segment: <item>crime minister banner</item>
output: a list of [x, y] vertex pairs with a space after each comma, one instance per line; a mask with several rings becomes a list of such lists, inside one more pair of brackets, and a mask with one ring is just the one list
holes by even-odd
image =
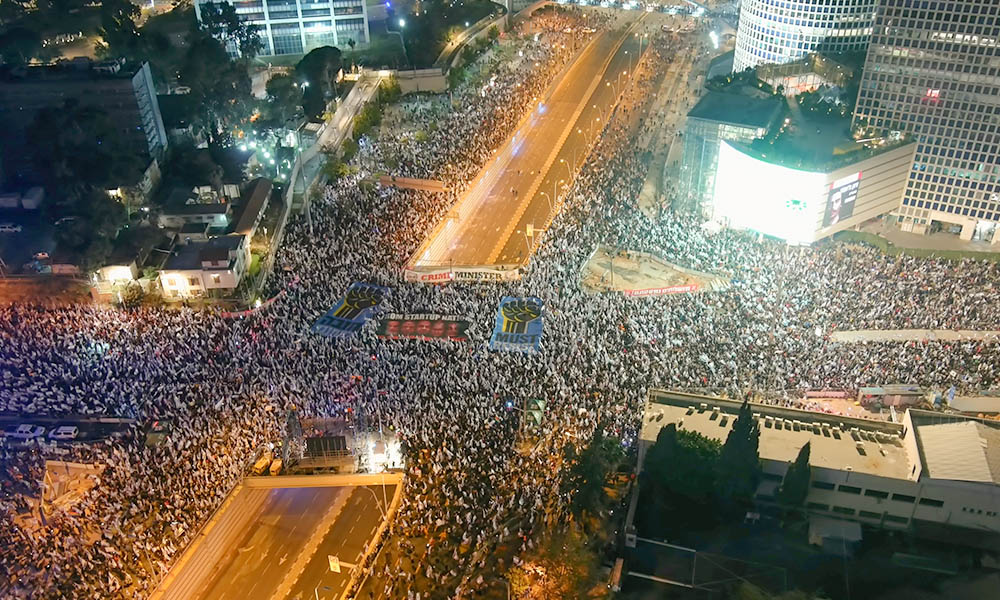
[[388, 292], [388, 288], [370, 284], [355, 282], [348, 289], [345, 295], [337, 305], [316, 321], [311, 330], [327, 337], [351, 337], [359, 331], [369, 317], [371, 312], [377, 307]]
[[450, 339], [456, 341], [467, 341], [466, 332], [470, 324], [466, 317], [447, 315], [432, 314], [387, 314], [379, 320], [376, 331], [378, 336], [383, 338], [436, 339]]
[[498, 308], [495, 325], [490, 342], [490, 348], [494, 350], [510, 350], [524, 352], [536, 351], [540, 349], [540, 343], [543, 331], [543, 301], [536, 297], [519, 298], [511, 297], [504, 297]]

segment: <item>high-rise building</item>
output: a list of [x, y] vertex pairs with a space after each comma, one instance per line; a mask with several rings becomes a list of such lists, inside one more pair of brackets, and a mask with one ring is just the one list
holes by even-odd
[[814, 51], [834, 53], [864, 50], [870, 39], [876, 0], [742, 0], [737, 31], [734, 61], [734, 73], [760, 64], [792, 62]]
[[[356, 44], [370, 43], [367, 8], [365, 0], [231, 0], [233, 5], [241, 20], [258, 25], [263, 43], [260, 55], [304, 54], [320, 46], [333, 46], [344, 48], [350, 45], [349, 40]], [[201, 5], [213, 0], [198, 0], [195, 4], [197, 17], [201, 20]], [[230, 53], [235, 54], [237, 49], [229, 47]]]
[[112, 121], [121, 127], [122, 139], [140, 156], [153, 160], [161, 157], [168, 143], [148, 62], [128, 65], [122, 61], [93, 62], [84, 58], [53, 65], [32, 66], [5, 71], [0, 76], [0, 145], [2, 149], [5, 178], [10, 185], [23, 185], [36, 177], [26, 146], [25, 133], [39, 111], [49, 107], [62, 107], [67, 100], [74, 99], [82, 105], [97, 107], [107, 112]]
[[897, 217], [902, 230], [924, 233], [943, 227], [961, 231], [961, 238], [1000, 242], [1000, 137], [1000, 16], [1000, 4], [995, 0], [880, 0], [871, 44], [867, 56], [854, 117], [854, 126], [877, 136], [914, 135], [918, 143], [915, 160]]

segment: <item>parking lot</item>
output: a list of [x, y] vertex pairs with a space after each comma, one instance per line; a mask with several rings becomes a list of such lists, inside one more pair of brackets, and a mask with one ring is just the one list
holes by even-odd
[[19, 211], [0, 211], [0, 225], [9, 224], [20, 226], [21, 230], [13, 232], [0, 231], [0, 258], [3, 262], [5, 274], [31, 274], [31, 269], [25, 269], [25, 265], [31, 262], [36, 253], [45, 252], [51, 255], [55, 248], [54, 227], [49, 223], [36, 211], [31, 212]]
[[[126, 432], [135, 420], [127, 419], [103, 419], [66, 417], [62, 418], [28, 417], [13, 415], [0, 415], [0, 428], [4, 433], [7, 443], [15, 445], [40, 443], [53, 444], [86, 443], [96, 441]], [[26, 437], [11, 434], [15, 428], [22, 425], [34, 426], [43, 430], [41, 435]], [[73, 436], [61, 435], [58, 440], [50, 436], [51, 432], [62, 426], [72, 426], [77, 428], [77, 434]]]

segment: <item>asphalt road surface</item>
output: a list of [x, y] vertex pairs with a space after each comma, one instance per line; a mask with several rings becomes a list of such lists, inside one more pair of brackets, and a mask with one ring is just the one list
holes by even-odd
[[[218, 523], [187, 563], [182, 565], [162, 595], [165, 600], [233, 600], [316, 599], [331, 600], [339, 597], [348, 583], [352, 564], [357, 564], [381, 521], [383, 512], [395, 493], [395, 485], [363, 487], [244, 488], [222, 514]], [[341, 573], [330, 572], [328, 556], [335, 556], [343, 563]]]
[[[293, 600], [313, 600], [318, 596], [319, 600], [332, 600], [340, 597], [350, 578], [350, 565], [357, 565], [366, 546], [373, 537], [382, 518], [382, 512], [392, 500], [395, 490], [393, 485], [360, 487], [355, 488], [334, 524], [328, 531], [311, 559], [286, 598]], [[328, 556], [336, 556], [341, 563], [341, 574], [330, 571]]]
[[307, 539], [320, 522], [329, 507], [341, 495], [352, 494], [353, 488], [277, 488], [265, 490], [267, 497], [256, 516], [218, 562], [206, 586], [195, 597], [205, 600], [268, 600], [276, 590]]
[[555, 206], [555, 197], [582, 164], [583, 150], [600, 128], [595, 118], [608, 115], [616, 94], [627, 84], [628, 75], [621, 75], [636, 58], [637, 38], [622, 29], [604, 33], [581, 53], [548, 95], [532, 108], [531, 114], [502, 146], [452, 210], [454, 216], [422, 248], [412, 262], [413, 268], [429, 267], [523, 263], [529, 256], [525, 225], [543, 228]]

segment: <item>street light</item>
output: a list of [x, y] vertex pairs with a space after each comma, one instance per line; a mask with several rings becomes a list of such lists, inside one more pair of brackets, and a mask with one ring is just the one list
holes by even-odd
[[565, 165], [567, 170], [567, 178], [570, 178], [572, 174], [569, 162], [562, 158], [560, 158], [559, 161], [560, 163]]
[[539, 193], [545, 197], [547, 201], [549, 208], [549, 213], [553, 212], [553, 205], [552, 200], [547, 193], [547, 192], [540, 190]]
[[402, 31], [405, 27], [406, 23], [405, 19], [401, 18], [398, 21], [398, 30], [396, 31], [389, 30], [387, 26], [387, 32], [393, 34], [398, 35], [400, 40], [407, 66], [410, 66], [411, 64], [408, 58], [408, 54], [406, 49], [405, 42]]

